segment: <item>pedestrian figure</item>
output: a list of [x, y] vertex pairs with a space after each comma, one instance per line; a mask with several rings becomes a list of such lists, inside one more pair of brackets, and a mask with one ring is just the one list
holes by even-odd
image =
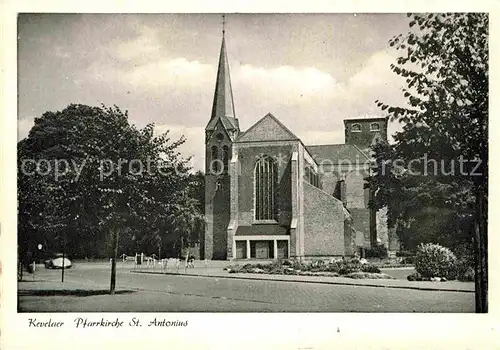
[[167, 269], [168, 259], [162, 259], [162, 270], [164, 273]]

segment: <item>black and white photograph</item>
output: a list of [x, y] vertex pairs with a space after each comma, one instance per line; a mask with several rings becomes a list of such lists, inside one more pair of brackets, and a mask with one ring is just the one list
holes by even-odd
[[[18, 274], [12, 307], [24, 320], [27, 331], [77, 332], [118, 329], [134, 331], [160, 329], [189, 335], [197, 314], [207, 322], [211, 317], [270, 317], [284, 321], [315, 317], [325, 320], [346, 315], [387, 315], [390, 324], [406, 314], [450, 314], [492, 314], [488, 245], [489, 161], [490, 13], [465, 11], [287, 13], [216, 11], [181, 13], [19, 11], [16, 16], [17, 144], [1, 145], [14, 154], [16, 178], [10, 189], [16, 193], [14, 230], [3, 222], [2, 234], [12, 234], [11, 252], [17, 259], [1, 268]], [[341, 336], [344, 324], [332, 322], [331, 335]]]

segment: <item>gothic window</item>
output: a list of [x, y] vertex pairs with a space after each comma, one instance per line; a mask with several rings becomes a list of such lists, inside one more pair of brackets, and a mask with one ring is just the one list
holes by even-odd
[[210, 168], [214, 173], [218, 173], [219, 171], [220, 162], [218, 158], [218, 150], [217, 146], [212, 146], [211, 149], [211, 161]]
[[378, 123], [371, 123], [370, 126], [370, 131], [379, 131], [380, 129], [380, 127]]
[[224, 171], [228, 171], [229, 152], [229, 149], [227, 145], [224, 145], [222, 149], [223, 149], [223, 161]]
[[254, 171], [254, 202], [255, 220], [276, 220], [276, 206], [277, 182], [278, 174], [276, 162], [270, 157], [266, 156], [257, 161]]
[[222, 133], [218, 133], [216, 136], [216, 137], [219, 142], [223, 140], [224, 140], [224, 135]]
[[356, 123], [357, 124], [353, 124], [351, 128], [351, 132], [361, 132], [361, 125]]

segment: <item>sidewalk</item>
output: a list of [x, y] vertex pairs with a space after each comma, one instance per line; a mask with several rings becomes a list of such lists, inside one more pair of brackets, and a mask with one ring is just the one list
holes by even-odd
[[[354, 279], [342, 277], [309, 276], [293, 275], [277, 275], [261, 274], [239, 273], [229, 273], [222, 269], [231, 264], [227, 262], [216, 262], [210, 261], [208, 266], [196, 266], [192, 268], [185, 269], [183, 264], [177, 269], [175, 266], [171, 268], [169, 266], [166, 271], [162, 271], [160, 267], [151, 268], [143, 267], [129, 270], [133, 273], [158, 274], [193, 276], [211, 278], [227, 278], [251, 280], [263, 280], [289, 282], [316, 283], [339, 285], [346, 285], [370, 287], [389, 288], [408, 289], [428, 291], [440, 291], [461, 292], [474, 293], [474, 283], [470, 282], [450, 281], [445, 282], [411, 281], [400, 279]], [[199, 265], [203, 264], [201, 261]]]

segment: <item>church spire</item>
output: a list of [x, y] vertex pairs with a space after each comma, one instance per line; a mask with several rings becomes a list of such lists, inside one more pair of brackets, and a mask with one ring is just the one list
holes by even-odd
[[222, 42], [220, 51], [219, 62], [216, 81], [211, 120], [218, 118], [216, 117], [222, 118], [226, 117], [235, 118], [233, 97], [232, 92], [230, 76], [229, 67], [225, 43], [225, 17], [223, 16]]

